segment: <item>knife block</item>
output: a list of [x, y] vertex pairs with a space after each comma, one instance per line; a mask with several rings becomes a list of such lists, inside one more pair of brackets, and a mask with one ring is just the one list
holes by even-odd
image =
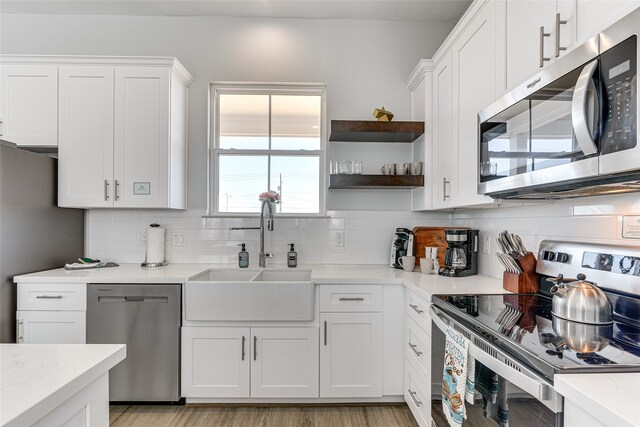
[[503, 274], [503, 288], [508, 291], [515, 293], [538, 293], [540, 289], [539, 275], [535, 272], [536, 264], [536, 260], [534, 255], [530, 251], [525, 256], [517, 260], [516, 260], [523, 272], [518, 274], [505, 271]]

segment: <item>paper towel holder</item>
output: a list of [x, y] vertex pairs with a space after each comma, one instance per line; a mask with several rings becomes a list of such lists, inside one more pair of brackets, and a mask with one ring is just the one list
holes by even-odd
[[[145, 257], [145, 262], [141, 262], [141, 267], [146, 268], [153, 268], [160, 267], [168, 265], [168, 263], [166, 260], [162, 262], [147, 262], [146, 259], [146, 255]], [[150, 224], [150, 227], [160, 227], [160, 225], [156, 223], [152, 223], [154, 224]]]

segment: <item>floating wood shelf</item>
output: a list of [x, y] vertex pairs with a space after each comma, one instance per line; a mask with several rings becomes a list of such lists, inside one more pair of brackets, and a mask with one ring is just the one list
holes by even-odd
[[329, 189], [370, 189], [393, 188], [400, 188], [407, 189], [424, 186], [424, 175], [358, 175], [338, 174], [336, 175], [330, 175], [330, 184]]
[[386, 142], [409, 143], [413, 142], [424, 133], [424, 122], [418, 122], [394, 121], [390, 122], [331, 120], [331, 128], [330, 141], [345, 142]]

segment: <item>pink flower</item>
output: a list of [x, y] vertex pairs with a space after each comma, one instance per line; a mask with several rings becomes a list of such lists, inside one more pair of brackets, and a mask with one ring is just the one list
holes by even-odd
[[263, 201], [265, 199], [270, 199], [272, 203], [276, 203], [276, 204], [280, 202], [280, 194], [274, 191], [270, 190], [269, 191], [261, 193], [259, 196], [259, 201]]

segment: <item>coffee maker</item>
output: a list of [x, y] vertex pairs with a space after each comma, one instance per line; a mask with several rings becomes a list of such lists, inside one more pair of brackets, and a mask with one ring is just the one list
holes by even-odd
[[440, 269], [439, 274], [444, 276], [457, 277], [464, 277], [478, 274], [478, 230], [454, 229], [447, 229], [445, 232], [445, 238], [448, 245], [445, 253], [444, 266]]
[[414, 256], [414, 233], [410, 230], [406, 228], [397, 228], [392, 241], [391, 246], [390, 266], [396, 268], [403, 268], [399, 263], [399, 259], [403, 256]]

